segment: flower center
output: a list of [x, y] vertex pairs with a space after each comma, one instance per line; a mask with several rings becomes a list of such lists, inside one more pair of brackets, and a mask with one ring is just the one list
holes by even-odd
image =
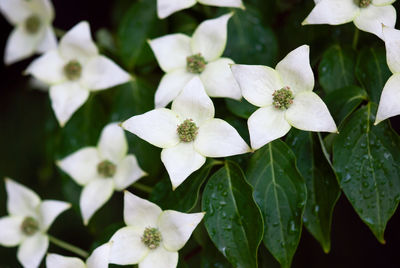
[[25, 28], [26, 30], [29, 34], [33, 34], [37, 33], [40, 28], [41, 24], [40, 18], [36, 15], [32, 15], [26, 19], [24, 23]]
[[112, 177], [115, 175], [116, 171], [116, 165], [111, 162], [107, 160], [104, 160], [97, 165], [97, 168], [98, 174], [105, 178]]
[[39, 229], [39, 225], [37, 221], [34, 218], [30, 217], [26, 217], [23, 221], [20, 228], [21, 228], [22, 232], [26, 235], [30, 236], [36, 233]]
[[82, 67], [80, 63], [76, 60], [70, 60], [64, 67], [64, 73], [67, 78], [72, 81], [72, 80], [76, 80], [80, 78], [81, 77]]
[[196, 137], [198, 133], [198, 129], [199, 129], [193, 121], [192, 119], [185, 119], [183, 123], [178, 126], [177, 131], [179, 138], [182, 142], [189, 142], [193, 141]]
[[284, 110], [288, 109], [293, 102], [294, 97], [292, 92], [288, 86], [285, 87], [279, 90], [274, 91], [273, 95], [272, 93], [273, 99], [273, 106], [277, 109]]
[[202, 53], [200, 53], [187, 57], [187, 71], [191, 73], [199, 74], [203, 72], [206, 66], [206, 62], [204, 58], [201, 54]]
[[160, 231], [156, 228], [147, 227], [144, 232], [141, 238], [141, 241], [150, 249], [156, 249], [160, 244], [162, 240], [162, 237]]
[[357, 5], [361, 8], [365, 8], [369, 6], [371, 4], [372, 0], [355, 0], [356, 5]]

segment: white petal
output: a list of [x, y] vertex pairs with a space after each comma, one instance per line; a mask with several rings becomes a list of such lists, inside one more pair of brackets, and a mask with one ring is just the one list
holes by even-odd
[[85, 185], [90, 181], [98, 177], [97, 169], [97, 165], [101, 162], [97, 149], [94, 147], [86, 147], [79, 150], [59, 161], [57, 163], [59, 167], [80, 185]]
[[155, 94], [155, 108], [163, 108], [176, 98], [186, 85], [195, 75], [188, 72], [184, 69], [179, 69], [172, 72], [168, 73], [163, 76]]
[[142, 177], [146, 175], [146, 171], [145, 173], [140, 167], [135, 156], [133, 155], [128, 155], [118, 164], [116, 173], [114, 177], [114, 179], [115, 189], [120, 191], [126, 188], [135, 182]]
[[82, 76], [82, 82], [86, 87], [92, 91], [101, 90], [113, 87], [117, 85], [125, 83], [131, 80], [131, 76], [125, 71], [112, 61], [104, 56], [96, 56], [88, 61], [88, 63], [84, 66]]
[[45, 200], [40, 204], [39, 208], [39, 212], [41, 217], [40, 223], [41, 221], [41, 230], [43, 231], [47, 231], [53, 222], [58, 216], [60, 214], [71, 207], [71, 204], [65, 202], [53, 200]]
[[178, 263], [178, 259], [179, 257], [178, 252], [174, 251], [169, 251], [163, 248], [164, 247], [160, 247], [154, 250], [150, 250], [148, 254], [139, 264], [139, 268], [154, 268], [158, 267], [167, 268], [176, 268]]
[[389, 78], [384, 87], [381, 96], [377, 113], [376, 118], [375, 124], [376, 124], [390, 117], [400, 114], [400, 107], [399, 103], [400, 99], [400, 74], [394, 74]]
[[194, 142], [194, 144], [196, 151], [205, 156], [210, 157], [223, 157], [246, 153], [250, 151], [249, 147], [236, 130], [229, 124], [223, 120], [219, 119], [211, 119], [200, 126], [197, 136]]
[[144, 229], [140, 229], [133, 227], [129, 226], [120, 229], [112, 236], [110, 240], [113, 244], [111, 248], [110, 257], [109, 261], [114, 264], [125, 265], [136, 264], [145, 258], [149, 251], [149, 250], [141, 241], [141, 236], [143, 235]]
[[34, 192], [28, 188], [10, 179], [6, 179], [5, 184], [6, 184], [7, 198], [7, 208], [10, 215], [26, 216], [29, 215], [31, 216], [34, 215], [37, 208], [41, 201], [38, 195]]
[[278, 74], [275, 70], [271, 68], [266, 66], [256, 65], [233, 65], [231, 68], [232, 72], [240, 87], [244, 98], [251, 103], [256, 106], [261, 107], [271, 105], [273, 101], [273, 95], [274, 91], [283, 88], [282, 82]]
[[87, 225], [90, 219], [96, 211], [106, 203], [111, 197], [113, 193], [114, 188], [114, 184], [112, 179], [105, 179], [101, 178], [92, 181], [87, 184], [83, 189], [80, 199], [80, 204], [81, 212], [85, 225]]
[[56, 49], [57, 47], [57, 39], [53, 29], [51, 26], [46, 26], [46, 27], [44, 30], [44, 34], [36, 49], [37, 52], [40, 53], [44, 53], [53, 49]]
[[227, 27], [228, 21], [233, 14], [231, 13], [215, 19], [207, 20], [201, 23], [195, 31], [192, 38], [192, 48], [193, 54], [200, 53], [204, 57], [206, 61], [211, 61], [215, 60], [220, 57], [223, 53], [225, 49], [227, 38]]
[[52, 4], [50, 0], [36, 0], [34, 1], [28, 1], [30, 5], [30, 8], [43, 19], [47, 22], [50, 23], [54, 18], [54, 9]]
[[98, 50], [96, 46], [91, 37], [90, 28], [88, 22], [84, 21], [76, 25], [64, 35], [60, 41], [59, 47], [61, 55], [67, 60], [79, 60], [80, 62], [84, 62], [88, 60], [88, 58], [93, 57], [98, 55]]
[[158, 0], [157, 3], [157, 12], [159, 19], [163, 19], [176, 12], [190, 7], [196, 4], [196, 0]]
[[8, 21], [14, 25], [20, 22], [22, 22], [28, 17], [31, 15], [32, 11], [30, 8], [28, 1], [24, 0], [0, 0], [0, 9], [1, 13], [5, 16]]
[[285, 113], [282, 111], [277, 109], [271, 105], [266, 107], [261, 108], [256, 111], [249, 117], [248, 122], [249, 134], [250, 132], [251, 147], [256, 150], [268, 143], [285, 135], [289, 131], [291, 127], [285, 118]]
[[[187, 62], [187, 57], [192, 55], [191, 46], [191, 38], [186, 35], [182, 34], [172, 34], [157, 38], [149, 41], [149, 44], [154, 53], [159, 64], [161, 68], [164, 72], [169, 72], [177, 69], [186, 68]], [[170, 2], [172, 1], [168, 0]]]
[[329, 112], [328, 108], [318, 95], [312, 92], [301, 92], [295, 96], [293, 103], [286, 112], [285, 115], [286, 119], [290, 125], [299, 129], [308, 131], [325, 132], [337, 132], [337, 128], [335, 123], [332, 117]]
[[379, 37], [383, 40], [382, 24], [388, 27], [394, 27], [396, 20], [396, 12], [395, 8], [391, 5], [383, 6], [377, 6], [371, 5], [366, 8], [361, 9], [360, 14], [354, 20], [354, 24], [361, 30], [372, 33]]
[[46, 267], [49, 268], [86, 268], [86, 264], [81, 260], [79, 258], [71, 257], [67, 257], [56, 254], [48, 254], [46, 258]]
[[206, 162], [206, 158], [197, 152], [195, 150], [192, 142], [186, 143], [182, 142], [177, 145], [173, 147], [167, 149], [163, 149], [161, 153], [161, 159], [168, 172], [172, 185], [173, 189], [176, 189], [189, 176], [195, 171], [199, 169]]
[[40, 57], [34, 60], [27, 68], [26, 73], [33, 75], [37, 79], [48, 84], [57, 84], [65, 81], [64, 72], [63, 74], [63, 69], [66, 63], [59, 54], [58, 50], [51, 50]]
[[21, 243], [24, 237], [23, 233], [21, 231], [21, 225], [24, 219], [24, 217], [20, 216], [8, 216], [0, 218], [0, 245], [8, 247], [12, 247], [16, 246]]
[[285, 86], [289, 86], [292, 91], [296, 94], [302, 91], [312, 91], [314, 87], [314, 76], [310, 64], [309, 55], [310, 49], [308, 45], [302, 45], [289, 53], [286, 57], [277, 64], [276, 69], [280, 76], [284, 85]]
[[337, 25], [346, 23], [350, 22], [358, 15], [360, 8], [355, 4], [353, 0], [320, 0], [316, 5], [307, 18], [303, 21], [302, 25], [309, 24], [324, 24]]
[[171, 210], [166, 210], [160, 216], [158, 225], [162, 236], [164, 246], [170, 251], [177, 251], [181, 249], [186, 243], [189, 239], [192, 233], [197, 226], [204, 217], [204, 213], [193, 213], [189, 214]]
[[41, 32], [35, 34], [31, 34], [27, 33], [23, 26], [17, 26], [12, 32], [9, 37], [6, 44], [4, 60], [6, 64], [11, 64], [29, 57], [33, 55], [40, 41], [42, 36]]
[[239, 100], [242, 96], [241, 91], [238, 84], [234, 78], [232, 72], [229, 65], [234, 63], [231, 59], [225, 58], [221, 58], [215, 61], [214, 61], [207, 64], [205, 69], [200, 76], [205, 88], [207, 94], [211, 97], [225, 97], [234, 99]]
[[400, 72], [400, 31], [396, 29], [384, 26], [383, 29], [383, 34], [385, 42], [387, 63], [392, 73], [396, 73]]
[[128, 151], [128, 146], [124, 131], [117, 123], [111, 123], [104, 127], [101, 134], [98, 145], [99, 152], [102, 157], [115, 163], [120, 162], [126, 155]]
[[199, 3], [206, 5], [216, 6], [223, 7], [231, 7], [244, 8], [244, 6], [241, 0], [223, 0], [225, 1], [217, 0], [198, 0]]
[[143, 199], [125, 190], [124, 197], [124, 220], [126, 224], [139, 230], [143, 232], [145, 228], [150, 226], [156, 227], [158, 218], [162, 212], [161, 208], [155, 204], [145, 199]]
[[152, 110], [141, 115], [134, 116], [122, 123], [122, 127], [127, 130], [138, 136], [142, 139], [150, 143], [155, 146], [163, 148], [167, 148], [175, 145], [179, 142], [179, 138], [177, 134], [177, 127], [180, 123], [180, 121], [177, 114], [172, 111], [168, 109], [162, 108]]
[[109, 258], [110, 253], [112, 244], [114, 244], [112, 242], [108, 242], [108, 243], [102, 245], [96, 248], [91, 255], [87, 260], [87, 268], [108, 268]]
[[389, 5], [395, 2], [397, 0], [372, 0], [372, 4], [376, 6], [378, 6]]
[[48, 238], [45, 234], [38, 233], [30, 237], [27, 237], [21, 244], [18, 249], [17, 253], [17, 257], [21, 264], [25, 267], [34, 268], [39, 266], [48, 248], [49, 242]]
[[205, 121], [210, 119], [214, 117], [214, 112], [215, 112], [213, 104], [211, 100], [206, 93], [202, 81], [197, 77], [192, 78], [188, 83], [172, 104], [171, 110], [178, 114], [182, 120], [189, 119], [193, 119], [195, 123], [199, 126]]
[[83, 88], [77, 83], [69, 82], [59, 84], [51, 87], [49, 92], [52, 104], [52, 107], [55, 113], [57, 119], [61, 127], [63, 127], [75, 112], [77, 110], [85, 103], [89, 96], [89, 91]]

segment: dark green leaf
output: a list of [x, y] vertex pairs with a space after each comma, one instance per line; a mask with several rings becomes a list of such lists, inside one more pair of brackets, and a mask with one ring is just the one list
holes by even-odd
[[302, 217], [306, 200], [306, 187], [304, 181], [296, 167], [294, 154], [286, 144], [279, 140], [277, 140], [268, 144], [259, 150], [251, 157], [247, 173], [247, 177], [254, 189], [254, 197], [261, 210], [264, 220], [264, 237], [263, 242], [275, 258], [281, 263], [282, 267], [290, 267], [292, 259], [298, 245], [301, 233], [302, 221]]
[[243, 97], [240, 102], [239, 101], [231, 99], [225, 99], [225, 100], [228, 110], [237, 116], [246, 119], [248, 119], [252, 113], [256, 111], [258, 107], [255, 106], [246, 101]]

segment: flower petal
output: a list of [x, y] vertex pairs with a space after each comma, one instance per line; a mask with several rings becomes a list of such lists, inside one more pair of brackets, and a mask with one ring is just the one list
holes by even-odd
[[82, 82], [86, 87], [92, 91], [102, 90], [113, 87], [117, 85], [125, 83], [131, 80], [131, 76], [125, 71], [112, 61], [102, 55], [91, 58], [83, 68], [82, 78]]
[[27, 68], [26, 73], [33, 75], [37, 79], [48, 84], [55, 84], [62, 83], [65, 79], [63, 71], [64, 66], [65, 62], [59, 54], [57, 50], [51, 50], [46, 53], [40, 57], [34, 60]]
[[25, 217], [29, 215], [31, 216], [35, 215], [36, 210], [39, 205], [41, 201], [39, 196], [34, 192], [28, 188], [18, 183], [13, 180], [6, 178], [5, 182], [6, 186], [6, 190], [8, 198], [7, 199], [7, 209], [10, 215], [16, 215]]
[[114, 244], [112, 242], [108, 242], [96, 248], [91, 255], [87, 260], [87, 268], [108, 268], [109, 258], [112, 244]]
[[163, 76], [155, 94], [155, 108], [163, 108], [176, 98], [186, 85], [195, 75], [188, 72], [184, 69], [179, 69], [169, 73], [168, 73]]
[[193, 142], [187, 143], [182, 142], [177, 145], [173, 147], [167, 149], [163, 149], [161, 153], [161, 159], [168, 172], [172, 185], [173, 190], [175, 189], [182, 183], [195, 171], [199, 169], [205, 162], [206, 158], [194, 150]]
[[383, 27], [383, 34], [385, 42], [387, 63], [392, 73], [399, 73], [400, 71], [400, 31], [396, 29], [384, 26]]
[[16, 24], [20, 22], [22, 22], [28, 17], [31, 15], [32, 11], [30, 8], [28, 1], [24, 0], [0, 0], [0, 10], [1, 12], [11, 24]]
[[28, 1], [31, 9], [43, 19], [47, 21], [46, 22], [50, 23], [54, 18], [54, 9], [52, 4], [50, 0], [36, 0], [34, 1]]
[[18, 249], [17, 253], [17, 257], [21, 264], [25, 267], [33, 268], [39, 266], [47, 250], [49, 245], [49, 241], [47, 236], [41, 233], [38, 233], [30, 237], [27, 237], [21, 244]]
[[372, 4], [376, 6], [378, 6], [389, 5], [395, 2], [397, 0], [372, 0]]
[[277, 64], [276, 69], [280, 76], [284, 85], [285, 86], [289, 86], [292, 91], [296, 94], [302, 91], [312, 91], [314, 87], [314, 77], [313, 72], [310, 65], [309, 55], [310, 49], [308, 45], [302, 45], [289, 53], [286, 57]]
[[159, 19], [163, 19], [176, 12], [190, 7], [196, 4], [196, 0], [158, 0], [157, 3], [157, 12]]
[[86, 268], [86, 264], [81, 260], [79, 258], [71, 257], [66, 257], [61, 255], [55, 254], [48, 254], [46, 258], [46, 267], [49, 268]]
[[33, 55], [42, 37], [42, 33], [40, 32], [36, 34], [31, 34], [27, 33], [23, 26], [21, 25], [15, 28], [10, 35], [6, 43], [4, 60], [7, 65], [14, 63], [23, 59], [25, 59]]
[[157, 225], [157, 221], [159, 217], [162, 212], [161, 208], [155, 204], [145, 199], [143, 199], [125, 190], [124, 195], [124, 220], [126, 224], [135, 228], [143, 232], [146, 227], [153, 226], [155, 227]]
[[54, 200], [45, 200], [40, 204], [39, 209], [41, 220], [40, 219], [41, 224], [41, 230], [43, 231], [47, 231], [53, 222], [58, 216], [60, 214], [71, 207], [71, 204], [65, 202]]
[[37, 52], [40, 53], [44, 53], [53, 49], [56, 49], [57, 47], [57, 39], [53, 29], [50, 25], [48, 26], [46, 26], [44, 30], [44, 34], [36, 49]]
[[361, 9], [360, 14], [354, 20], [354, 24], [361, 30], [372, 33], [379, 37], [379, 38], [383, 39], [382, 24], [389, 27], [394, 27], [396, 22], [396, 12], [395, 8], [391, 5], [383, 6], [377, 6], [371, 5], [367, 8]]
[[[191, 38], [186, 35], [182, 34], [172, 34], [157, 38], [149, 41], [149, 44], [161, 68], [165, 72], [169, 72], [178, 69], [186, 68], [187, 62], [187, 58], [193, 54], [191, 50]], [[158, 0], [159, 6], [161, 1]], [[170, 2], [172, 0], [167, 0]]]
[[266, 66], [256, 65], [238, 65], [236, 64], [231, 66], [232, 72], [240, 87], [244, 98], [251, 103], [256, 106], [261, 107], [271, 105], [273, 101], [273, 95], [274, 91], [283, 88], [282, 82], [278, 74], [275, 70], [271, 68]]
[[80, 205], [82, 217], [86, 226], [90, 219], [96, 211], [106, 203], [111, 197], [113, 193], [114, 188], [114, 184], [112, 179], [106, 179], [100, 178], [102, 179], [97, 179], [90, 182], [83, 188], [80, 199]]
[[102, 157], [115, 163], [116, 164], [120, 162], [126, 155], [128, 151], [128, 144], [125, 136], [124, 131], [117, 123], [111, 123], [104, 127], [102, 131], [98, 144], [99, 153], [100, 153]]
[[400, 99], [400, 74], [394, 74], [389, 78], [384, 87], [381, 96], [377, 113], [376, 118], [375, 125], [382, 121], [390, 117], [400, 114], [400, 107], [399, 103]]
[[23, 233], [21, 232], [21, 228], [20, 228], [24, 219], [24, 217], [20, 216], [8, 216], [0, 218], [0, 245], [8, 247], [12, 247], [16, 246], [21, 243], [24, 237]]
[[122, 123], [122, 127], [127, 130], [136, 135], [155, 146], [163, 148], [167, 148], [175, 145], [179, 142], [179, 138], [177, 134], [177, 127], [180, 123], [180, 120], [176, 113], [168, 109], [162, 108], [152, 110], [141, 115], [134, 116]]
[[101, 162], [97, 149], [94, 147], [85, 147], [75, 152], [61, 160], [57, 162], [57, 165], [74, 180], [80, 185], [85, 185], [94, 179], [98, 177], [97, 169], [97, 165]]
[[93, 57], [98, 55], [98, 50], [96, 46], [91, 37], [90, 27], [88, 22], [82, 21], [76, 25], [63, 36], [60, 41], [59, 48], [61, 55], [67, 60], [78, 60], [81, 62], [87, 62], [88, 58]]
[[193, 54], [199, 53], [203, 56], [206, 61], [211, 61], [215, 60], [221, 56], [224, 52], [227, 40], [227, 27], [228, 21], [233, 14], [234, 13], [230, 13], [219, 17], [215, 19], [207, 20], [201, 23], [197, 28], [194, 33], [192, 37], [192, 48]]
[[63, 127], [75, 112], [77, 110], [85, 103], [89, 96], [89, 91], [83, 88], [77, 83], [70, 82], [66, 82], [61, 84], [55, 85], [50, 88], [50, 96], [52, 104], [52, 107], [55, 113], [57, 119], [61, 127]]
[[352, 21], [359, 13], [359, 7], [351, 0], [320, 0], [316, 5], [308, 16], [303, 22], [302, 25], [311, 24], [324, 24], [337, 25], [347, 23]]
[[328, 108], [318, 95], [312, 92], [302, 92], [296, 95], [293, 103], [286, 112], [285, 115], [286, 119], [290, 125], [299, 129], [308, 131], [325, 132], [337, 132], [337, 128], [335, 123], [332, 117], [329, 112]]
[[177, 251], [181, 249], [186, 243], [189, 239], [192, 233], [197, 226], [203, 218], [205, 213], [191, 213], [189, 214], [171, 210], [165, 210], [161, 215], [158, 223], [159, 229], [162, 235], [163, 243], [166, 249], [170, 251]]
[[244, 6], [241, 0], [223, 0], [225, 1], [217, 0], [198, 0], [199, 3], [206, 5], [224, 7], [231, 7], [244, 8]]
[[250, 148], [235, 129], [229, 124], [225, 121], [220, 119], [211, 119], [200, 126], [197, 137], [194, 143], [195, 149], [201, 154], [208, 157], [223, 157], [241, 154], [245, 153], [250, 152]]
[[239, 100], [242, 96], [241, 91], [238, 84], [234, 78], [232, 72], [229, 65], [234, 63], [231, 59], [225, 58], [221, 58], [217, 60], [207, 64], [205, 69], [200, 76], [205, 88], [207, 94], [211, 97], [225, 97], [234, 99]]
[[139, 179], [147, 174], [147, 173], [142, 170], [139, 165], [135, 156], [131, 154], [129, 155], [128, 155], [118, 164], [116, 173], [114, 177], [114, 179], [115, 189], [120, 191], [126, 188], [135, 182]]
[[182, 120], [189, 119], [193, 119], [195, 123], [199, 126], [205, 121], [210, 119], [214, 117], [215, 110], [213, 104], [211, 100], [206, 93], [202, 82], [199, 77], [195, 77], [189, 81], [177, 98], [173, 101], [172, 105], [171, 110], [178, 114]]
[[139, 264], [139, 268], [153, 268], [157, 267], [170, 268], [176, 268], [178, 263], [178, 259], [179, 257], [178, 252], [174, 251], [172, 252], [167, 250], [162, 247], [152, 250], [150, 250], [148, 254]]

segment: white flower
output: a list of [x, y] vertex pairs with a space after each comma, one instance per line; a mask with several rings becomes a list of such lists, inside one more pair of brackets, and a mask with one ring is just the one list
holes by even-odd
[[243, 6], [242, 0], [157, 0], [157, 12], [159, 19], [163, 19], [178, 11], [189, 8], [193, 6], [198, 2], [205, 5], [215, 6], [222, 7], [229, 7], [240, 8], [244, 9], [244, 4]]
[[262, 108], [254, 112], [248, 119], [248, 124], [252, 148], [257, 149], [270, 142], [285, 135], [290, 129], [293, 126], [299, 129], [311, 131], [317, 131], [338, 132], [335, 123], [326, 106], [317, 94], [312, 92], [314, 85], [314, 76], [309, 61], [309, 48], [306, 44], [289, 53], [283, 60], [278, 63], [275, 69], [266, 66], [232, 65], [232, 71], [240, 86], [245, 99], [254, 105]]
[[124, 220], [127, 226], [118, 230], [110, 239], [113, 244], [110, 255], [110, 263], [122, 265], [136, 264], [139, 263], [139, 268], [176, 268], [178, 261], [178, 252], [186, 243], [194, 230], [203, 217], [205, 213], [194, 213], [188, 214], [170, 210], [162, 211], [157, 205], [125, 191], [124, 200]]
[[171, 110], [164, 108], [155, 109], [141, 115], [133, 116], [122, 124], [122, 127], [157, 147], [163, 148], [161, 155], [161, 159], [167, 170], [174, 189], [180, 185], [189, 175], [200, 168], [205, 162], [207, 157], [223, 157], [246, 153], [251, 150], [233, 127], [223, 120], [214, 118], [214, 107], [212, 101], [206, 94], [203, 86], [199, 78], [194, 77], [186, 86], [177, 98], [173, 101]]
[[111, 198], [114, 190], [121, 191], [142, 177], [147, 174], [139, 167], [136, 157], [132, 154], [127, 154], [128, 150], [128, 146], [123, 129], [115, 123], [106, 126], [102, 131], [97, 147], [85, 147], [59, 161], [58, 166], [72, 178], [75, 182], [84, 187], [80, 199], [80, 203], [81, 213], [86, 226], [93, 214]]
[[35, 52], [39, 53], [43, 53], [57, 46], [57, 41], [53, 29], [51, 25], [54, 18], [54, 12], [52, 4], [49, 0], [0, 0], [0, 10], [9, 22], [11, 24], [15, 26], [7, 42], [5, 50], [4, 60], [6, 64], [11, 64], [18, 61], [32, 56]]
[[353, 21], [357, 28], [364, 31], [372, 33], [381, 38], [382, 38], [382, 23], [390, 27], [394, 27], [396, 20], [396, 9], [391, 4], [396, 0], [320, 0], [316, 1], [316, 5], [307, 18], [304, 20], [303, 25], [310, 24], [324, 24], [337, 25], [347, 23]]
[[7, 208], [9, 215], [4, 217], [0, 218], [0, 245], [8, 247], [13, 247], [19, 245], [17, 257], [21, 264], [27, 268], [34, 268], [39, 266], [47, 250], [49, 243], [47, 232], [50, 226], [58, 215], [70, 207], [69, 203], [52, 200], [46, 200], [42, 201], [38, 195], [31, 190], [16, 182], [10, 179], [6, 178], [5, 183], [8, 197], [7, 202]]
[[74, 27], [63, 36], [57, 49], [49, 51], [39, 58], [34, 61], [28, 68], [26, 72], [33, 75], [36, 78], [50, 85], [50, 96], [54, 112], [61, 126], [65, 124], [76, 110], [84, 104], [89, 95], [90, 91], [97, 91], [109, 88], [126, 82], [131, 79], [130, 75], [124, 71], [111, 60], [99, 54], [98, 50], [91, 37], [90, 28], [88, 22], [81, 22]]
[[151, 47], [162, 70], [166, 72], [161, 81], [155, 95], [155, 107], [160, 108], [164, 107], [177, 97], [186, 84], [194, 77], [200, 77], [201, 80], [208, 95], [212, 97], [226, 97], [236, 99], [241, 99], [241, 94], [240, 89], [232, 75], [229, 65], [234, 63], [231, 59], [225, 58], [220, 58], [224, 51], [227, 39], [227, 24], [232, 14], [227, 14], [215, 19], [204, 21], [198, 27], [191, 38], [183, 34], [172, 34], [149, 41]]
[[100, 246], [94, 250], [92, 254], [87, 259], [86, 263], [81, 260], [81, 259], [73, 257], [67, 257], [56, 254], [48, 254], [46, 261], [46, 267], [49, 268], [108, 268], [110, 250], [113, 242], [109, 242]]

